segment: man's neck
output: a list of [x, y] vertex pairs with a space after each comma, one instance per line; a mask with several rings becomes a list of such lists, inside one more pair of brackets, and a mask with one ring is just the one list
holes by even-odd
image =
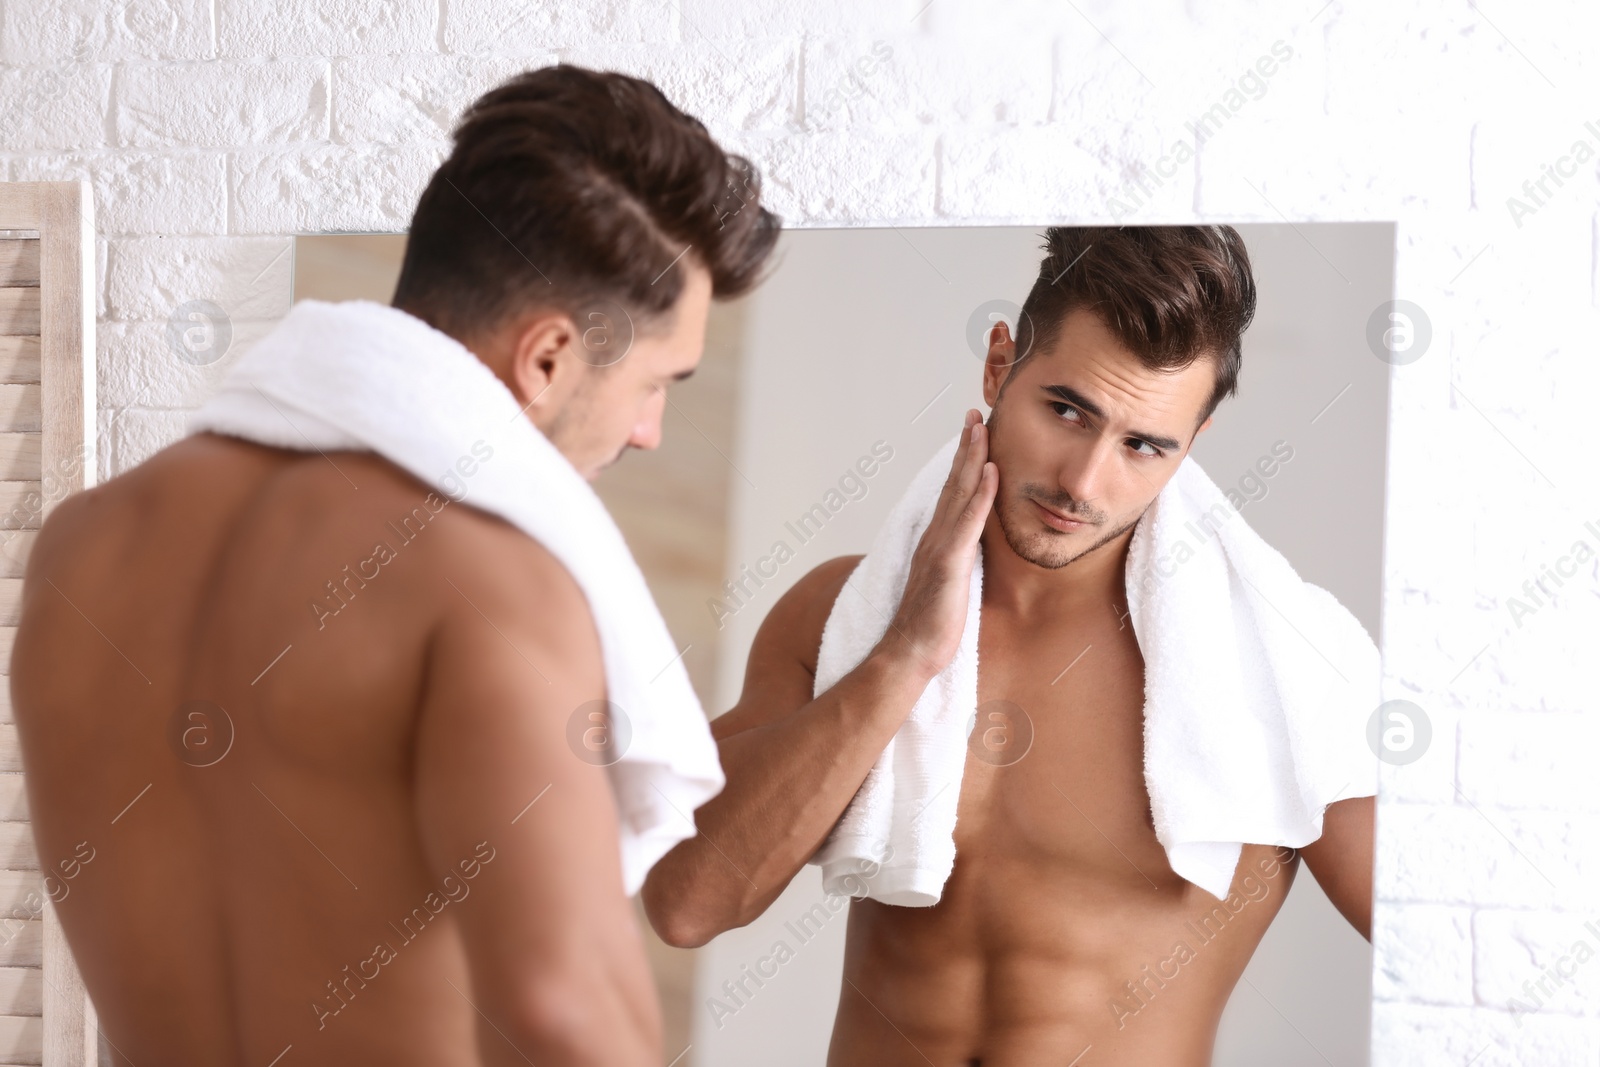
[[983, 607], [1024, 620], [1044, 622], [1057, 618], [1085, 616], [1111, 610], [1119, 617], [1126, 612], [1125, 573], [1127, 555], [1134, 526], [1059, 568], [1044, 568], [1017, 555], [1006, 541], [996, 515], [991, 511], [980, 539], [984, 570]]

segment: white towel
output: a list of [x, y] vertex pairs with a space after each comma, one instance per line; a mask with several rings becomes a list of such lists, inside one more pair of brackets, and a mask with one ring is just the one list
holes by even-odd
[[[230, 368], [217, 393], [189, 418], [187, 432], [211, 431], [296, 450], [354, 449], [379, 453], [446, 496], [503, 517], [543, 545], [569, 570], [587, 598], [599, 634], [608, 701], [620, 709], [632, 731], [625, 750], [607, 769], [619, 814], [624, 892], [635, 895], [652, 865], [678, 842], [694, 835], [692, 811], [722, 790], [724, 778], [708, 722], [653, 598], [618, 528], [588, 482], [523, 413], [511, 391], [463, 344], [409, 313], [377, 302], [304, 300]], [[468, 477], [457, 471], [458, 459], [471, 456], [473, 444], [487, 443], [494, 452]], [[529, 782], [530, 798], [543, 783]]]
[[[1320, 838], [1324, 808], [1335, 800], [1376, 794], [1376, 756], [1365, 744], [1367, 720], [1380, 703], [1380, 663], [1377, 649], [1360, 622], [1326, 590], [1300, 579], [1288, 562], [1253, 531], [1191, 456], [1186, 458], [1135, 527], [1125, 568], [1129, 613], [1145, 664], [1144, 769], [1156, 834], [1175, 873], [1220, 899], [1226, 898], [1244, 842], [1299, 847]], [[810, 863], [821, 865], [825, 890], [839, 895], [855, 891], [885, 903], [915, 907], [937, 904], [956, 858], [953, 836], [969, 731], [976, 711], [982, 552], [971, 579], [967, 621], [954, 660], [929, 684]], [[823, 631], [813, 693], [823, 693], [856, 667], [882, 636], [898, 606], [913, 550], [927, 527], [960, 439], [957, 435], [926, 463], [895, 507], [834, 604]]]

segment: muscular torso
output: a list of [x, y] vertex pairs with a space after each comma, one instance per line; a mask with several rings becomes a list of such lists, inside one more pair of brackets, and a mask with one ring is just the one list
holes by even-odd
[[827, 1066], [1029, 1067], [1044, 1063], [1090, 1067], [1207, 1067], [1218, 1020], [1235, 983], [1288, 892], [1299, 856], [1268, 846], [1246, 845], [1226, 904], [1174, 874], [1155, 835], [1143, 773], [1143, 663], [1133, 632], [1118, 605], [1045, 625], [1019, 623], [986, 603], [979, 638], [979, 739], [970, 745], [959, 795], [954, 869], [937, 906], [902, 908], [860, 898], [850, 905], [844, 979]]
[[[63, 503], [35, 547], [11, 679], [41, 862], [47, 872], [85, 847], [94, 855], [65, 885], [57, 907], [111, 1043], [130, 1063], [195, 1064], [476, 1063], [473, 1007], [449, 988], [471, 990], [449, 898], [418, 846], [412, 785], [412, 737], [430, 633], [442, 599], [459, 595], [444, 580], [452, 552], [499, 553], [514, 564], [520, 535], [461, 504], [430, 509], [427, 487], [368, 453], [295, 453], [202, 434], [173, 446], [132, 473]], [[395, 550], [385, 563], [372, 562], [379, 541]], [[373, 962], [379, 944], [389, 945], [393, 958]]]

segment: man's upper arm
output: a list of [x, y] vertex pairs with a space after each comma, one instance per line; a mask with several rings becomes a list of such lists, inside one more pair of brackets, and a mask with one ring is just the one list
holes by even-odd
[[764, 619], [751, 645], [740, 699], [734, 707], [711, 722], [712, 735], [719, 741], [732, 734], [769, 724], [811, 702], [822, 630], [842, 587], [862, 557], [858, 555], [837, 557], [815, 567], [787, 590]]
[[1329, 805], [1324, 812], [1322, 837], [1299, 850], [1318, 883], [1341, 914], [1370, 942], [1371, 935], [1374, 847], [1374, 796], [1344, 799]]
[[567, 722], [579, 705], [605, 696], [603, 660], [585, 596], [565, 569], [540, 546], [502, 536], [485, 540], [477, 553], [454, 553], [438, 577], [442, 616], [432, 635], [415, 745], [416, 819], [428, 863], [436, 876], [478, 871], [456, 913], [483, 1010], [521, 1011], [579, 960], [601, 972], [633, 950], [637, 930], [622, 885], [616, 813], [604, 767], [579, 759], [567, 742]]

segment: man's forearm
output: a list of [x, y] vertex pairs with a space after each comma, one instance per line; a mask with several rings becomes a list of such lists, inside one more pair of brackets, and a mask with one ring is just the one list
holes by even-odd
[[681, 843], [656, 865], [644, 890], [644, 904], [657, 931], [671, 943], [686, 947], [702, 944], [720, 932], [749, 923], [771, 904], [823, 841], [932, 677], [926, 664], [909, 655], [879, 649], [826, 692], [777, 722], [728, 736], [718, 744], [727, 782], [724, 791], [696, 811], [697, 836]]

